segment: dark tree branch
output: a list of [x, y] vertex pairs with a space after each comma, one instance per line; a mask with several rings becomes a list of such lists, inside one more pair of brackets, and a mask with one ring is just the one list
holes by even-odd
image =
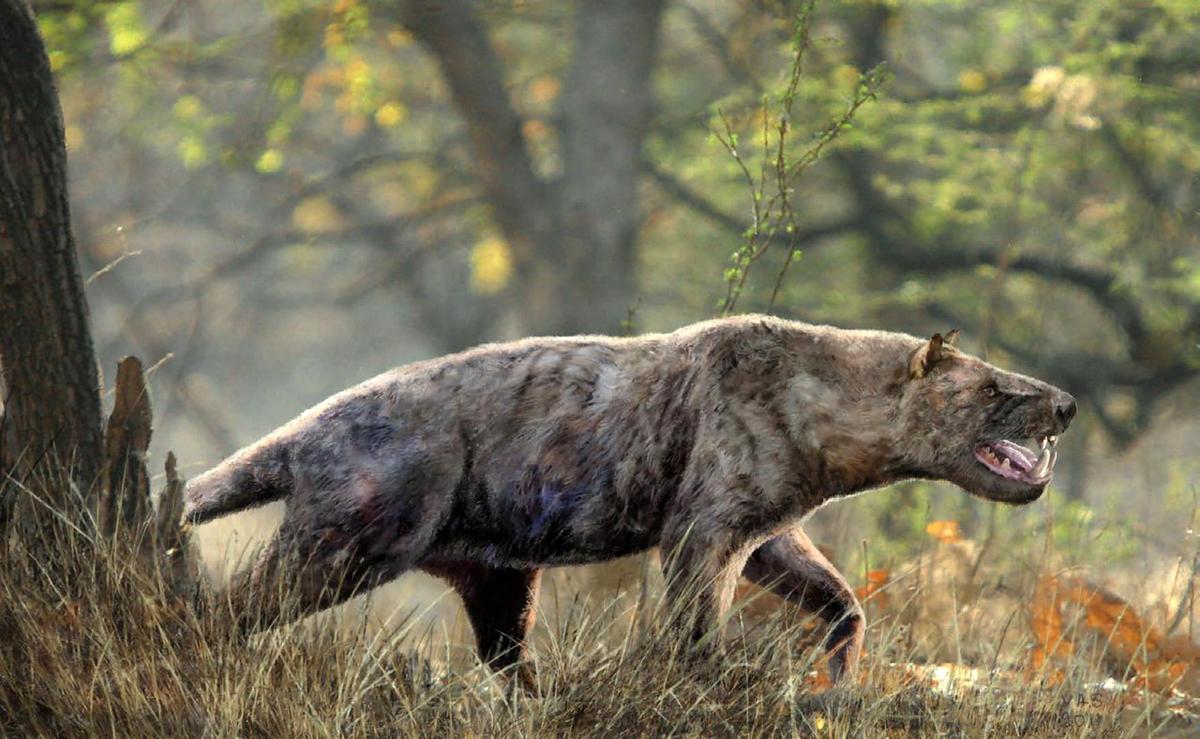
[[1175, 207], [1171, 202], [1167, 192], [1155, 181], [1144, 160], [1121, 136], [1113, 122], [1106, 119], [1100, 129], [1100, 137], [1128, 174], [1138, 192], [1155, 209], [1166, 211], [1172, 215], [1180, 217], [1185, 223], [1194, 226], [1200, 222], [1195, 212]]
[[[648, 159], [643, 162], [646, 172], [660, 189], [681, 204], [691, 209], [738, 238], [742, 237], [749, 224], [726, 212], [690, 188], [673, 175], [659, 168]], [[775, 244], [796, 246], [813, 243], [860, 229], [860, 220], [856, 215], [799, 230], [796, 234], [777, 234], [770, 240]]]
[[[531, 233], [542, 233], [550, 228], [546, 189], [535, 173], [522, 131], [522, 120], [513, 107], [506, 90], [502, 74], [503, 67], [469, 4], [463, 0], [408, 0], [399, 4], [399, 20], [430, 52], [437, 61], [450, 92], [466, 124], [476, 159], [477, 172], [493, 208], [497, 223], [512, 242], [527, 242]], [[379, 9], [386, 14], [389, 5]]]
[[[1147, 337], [1147, 329], [1135, 303], [1117, 291], [1118, 277], [1115, 273], [1082, 267], [1058, 260], [1029, 254], [1018, 254], [1007, 258], [1007, 268], [1010, 272], [1030, 274], [1046, 280], [1067, 283], [1088, 292], [1095, 301], [1106, 308], [1113, 316], [1132, 342], [1139, 343]], [[888, 258], [895, 266], [934, 274], [943, 272], [967, 270], [983, 265], [999, 266], [1006, 258], [998, 248], [970, 248], [960, 245], [950, 244], [944, 239], [939, 239], [940, 246], [937, 250], [918, 246], [887, 249]]]
[[728, 38], [704, 12], [690, 3], [683, 3], [682, 8], [687, 15], [694, 29], [712, 51], [733, 81], [750, 87], [756, 96], [761, 96], [764, 87], [747, 66], [736, 59], [731, 50]]
[[869, 237], [869, 246], [881, 260], [902, 269], [933, 273], [966, 270], [982, 265], [999, 265], [1003, 260], [1009, 271], [1029, 274], [1070, 284], [1087, 292], [1111, 314], [1133, 343], [1141, 343], [1149, 334], [1136, 302], [1118, 290], [1119, 276], [1116, 272], [1081, 266], [1031, 254], [1006, 255], [996, 247], [971, 247], [957, 242], [954, 234], [942, 233], [926, 244], [914, 236], [915, 231], [905, 216], [874, 187], [864, 152], [840, 152], [831, 157], [840, 165], [861, 214], [859, 221]]
[[372, 246], [386, 244], [394, 246], [404, 231], [432, 221], [459, 210], [475, 201], [471, 197], [439, 203], [421, 212], [369, 221], [354, 219], [355, 225], [333, 231], [315, 233], [288, 228], [262, 234], [244, 249], [214, 265], [198, 276], [177, 284], [158, 288], [133, 301], [129, 311], [121, 321], [121, 325], [130, 325], [134, 322], [141, 322], [145, 311], [188, 293], [203, 293], [219, 280], [235, 275], [276, 253], [282, 248], [296, 244], [344, 246], [357, 240], [365, 240]]

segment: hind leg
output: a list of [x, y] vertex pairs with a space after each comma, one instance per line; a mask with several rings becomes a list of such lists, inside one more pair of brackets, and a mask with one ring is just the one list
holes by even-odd
[[239, 630], [246, 634], [291, 622], [341, 603], [390, 579], [386, 562], [365, 558], [354, 548], [330, 548], [299, 527], [290, 527], [285, 523], [251, 568], [235, 576], [225, 594], [227, 602]]
[[536, 600], [542, 571], [488, 566], [471, 562], [424, 564], [422, 569], [447, 581], [461, 597], [474, 632], [481, 660], [494, 670], [501, 671], [517, 665], [516, 677], [524, 687], [532, 692], [535, 688], [534, 672], [527, 658], [527, 638], [536, 618]]
[[336, 605], [395, 578], [413, 566], [424, 555], [446, 515], [451, 499], [446, 487], [454, 481], [428, 464], [415, 471], [386, 475], [364, 470], [338, 485], [292, 499], [279, 531], [250, 571], [237, 575], [226, 594], [240, 629], [249, 632], [292, 621]]

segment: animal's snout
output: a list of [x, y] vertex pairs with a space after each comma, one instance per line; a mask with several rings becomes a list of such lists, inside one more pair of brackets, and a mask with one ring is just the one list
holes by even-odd
[[1076, 414], [1077, 410], [1077, 405], [1075, 399], [1070, 394], [1059, 391], [1054, 400], [1054, 406], [1055, 418], [1060, 426], [1059, 431], [1065, 431]]

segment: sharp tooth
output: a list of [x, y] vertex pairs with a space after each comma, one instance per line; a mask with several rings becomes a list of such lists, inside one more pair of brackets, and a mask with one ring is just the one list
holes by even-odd
[[1038, 459], [1037, 464], [1031, 473], [1035, 477], [1043, 477], [1049, 470], [1052, 465], [1052, 455], [1055, 454], [1048, 449], [1044, 449]]
[[1010, 468], [1011, 464], [1009, 459], [1005, 458], [1000, 464], [1001, 468], [1008, 469]]
[[1045, 449], [1048, 443], [1048, 440], [1046, 436], [1042, 436], [1040, 439], [1039, 445], [1041, 449]]
[[1048, 437], [1050, 445], [1056, 445], [1058, 441], [1058, 436], [1056, 435], [1052, 435]]

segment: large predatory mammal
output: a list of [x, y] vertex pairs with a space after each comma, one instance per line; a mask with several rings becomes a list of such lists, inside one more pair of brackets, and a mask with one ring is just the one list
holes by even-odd
[[[460, 594], [474, 629], [481, 658], [497, 669], [522, 663], [541, 567], [602, 561], [659, 546], [665, 555], [669, 598], [689, 598], [685, 626], [697, 641], [719, 624], [742, 575], [828, 620], [830, 665], [835, 678], [854, 667], [863, 643], [863, 615], [849, 585], [798, 527], [806, 515], [827, 501], [908, 478], [948, 480], [974, 495], [1009, 504], [1038, 499], [1052, 476], [1055, 443], [1076, 412], [1072, 396], [1045, 383], [997, 368], [954, 348], [957, 332], [924, 340], [900, 333], [843, 330], [756, 316], [702, 322], [671, 333], [626, 339], [602, 337], [543, 338], [491, 345], [393, 370], [332, 397], [189, 483], [185, 518], [196, 523], [280, 498], [287, 500], [283, 525], [254, 567], [237, 577], [227, 593], [246, 629], [260, 628], [325, 608], [416, 568], [441, 576]], [[282, 585], [296, 604], [284, 613], [278, 597]]]

